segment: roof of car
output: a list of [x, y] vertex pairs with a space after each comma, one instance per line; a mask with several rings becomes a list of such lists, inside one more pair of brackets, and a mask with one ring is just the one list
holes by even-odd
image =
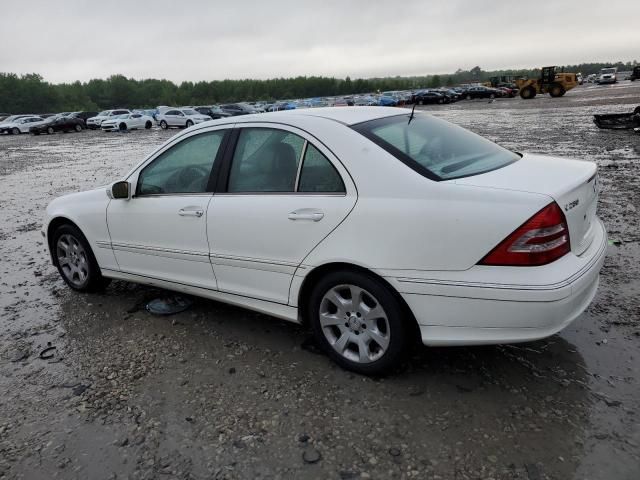
[[255, 121], [284, 120], [289, 117], [302, 115], [323, 118], [339, 122], [348, 125], [352, 125], [363, 122], [380, 118], [397, 115], [405, 113], [411, 113], [409, 109], [391, 107], [361, 106], [356, 107], [325, 107], [289, 110], [276, 112], [270, 112], [244, 116], [237, 120], [244, 122], [247, 121]]

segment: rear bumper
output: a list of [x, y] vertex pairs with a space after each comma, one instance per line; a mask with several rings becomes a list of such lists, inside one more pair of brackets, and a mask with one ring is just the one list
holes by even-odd
[[[582, 255], [567, 259], [563, 264], [565, 275], [563, 280], [548, 284], [503, 284], [459, 281], [455, 282], [386, 277], [398, 290], [412, 311], [419, 324], [422, 340], [425, 345], [458, 345], [493, 344], [532, 341], [550, 336], [567, 327], [586, 309], [595, 296], [599, 281], [599, 273], [604, 261], [607, 244], [607, 236], [603, 224], [598, 219], [598, 230], [592, 243]], [[557, 275], [558, 265], [534, 268], [538, 271], [531, 271], [532, 278]], [[503, 269], [505, 278], [523, 267], [490, 267]]]

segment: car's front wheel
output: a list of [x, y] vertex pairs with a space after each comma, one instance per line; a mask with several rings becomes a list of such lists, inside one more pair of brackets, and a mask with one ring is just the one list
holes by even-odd
[[54, 129], [52, 127], [48, 127], [47, 130], [47, 134], [52, 134], [54, 133]]
[[320, 280], [315, 286], [312, 292], [307, 313], [316, 339], [331, 358], [344, 368], [368, 375], [378, 375], [386, 373], [400, 364], [407, 350], [408, 327], [403, 315], [404, 310], [400, 302], [387, 285], [372, 276], [352, 271], [342, 271], [329, 274]]
[[22, 132], [18, 129], [20, 128], [14, 127], [11, 131], [12, 134], [14, 134], [18, 135]]
[[75, 226], [68, 223], [57, 228], [54, 232], [51, 245], [54, 258], [59, 272], [63, 279], [72, 289], [83, 292], [92, 292], [100, 290], [108, 284], [109, 280], [103, 277], [94, 255], [83, 233]]

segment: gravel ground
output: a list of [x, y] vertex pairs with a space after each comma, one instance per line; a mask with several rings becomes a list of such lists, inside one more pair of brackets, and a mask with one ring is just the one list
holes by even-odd
[[[115, 281], [103, 294], [79, 295], [67, 289], [50, 263], [39, 232], [45, 204], [58, 195], [102, 185], [122, 174], [174, 133], [157, 130], [118, 134], [97, 132], [35, 137], [3, 136], [0, 141], [0, 479], [152, 479], [317, 478], [524, 479], [640, 479], [640, 348], [639, 281], [640, 136], [626, 131], [599, 131], [590, 120], [594, 112], [630, 111], [640, 100], [640, 84], [623, 83], [609, 87], [581, 86], [559, 99], [475, 101], [427, 108], [436, 115], [480, 133], [514, 150], [580, 158], [600, 164], [602, 191], [599, 210], [612, 239], [596, 299], [583, 316], [561, 334], [536, 343], [490, 347], [422, 349], [416, 352], [407, 368], [385, 379], [372, 379], [344, 372], [319, 353], [301, 327], [220, 303], [197, 299], [192, 309], [169, 318], [155, 317], [145, 312], [144, 303], [158, 294], [158, 290]], [[41, 358], [40, 353], [50, 345], [51, 358]]]

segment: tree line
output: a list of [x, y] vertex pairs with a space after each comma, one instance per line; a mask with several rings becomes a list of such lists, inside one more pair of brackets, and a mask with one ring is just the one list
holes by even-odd
[[[264, 80], [243, 79], [239, 80], [187, 81], [177, 84], [169, 80], [147, 79], [138, 80], [120, 75], [113, 75], [106, 79], [94, 79], [84, 82], [54, 84], [47, 82], [38, 74], [17, 75], [12, 73], [0, 73], [0, 112], [15, 113], [48, 113], [64, 111], [92, 111], [118, 107], [141, 108], [153, 108], [160, 105], [204, 105], [242, 101], [275, 100], [331, 96], [422, 88], [432, 88], [457, 85], [463, 83], [487, 81], [491, 76], [508, 75], [535, 77], [539, 75], [539, 70], [532, 69], [484, 71], [477, 66], [469, 70], [460, 69], [450, 74], [422, 76], [357, 79], [314, 76], [301, 76], [293, 78], [276, 78]], [[589, 63], [560, 67], [569, 72], [581, 72], [585, 75], [599, 72], [601, 68], [616, 66], [620, 70], [630, 70], [639, 62]]]

